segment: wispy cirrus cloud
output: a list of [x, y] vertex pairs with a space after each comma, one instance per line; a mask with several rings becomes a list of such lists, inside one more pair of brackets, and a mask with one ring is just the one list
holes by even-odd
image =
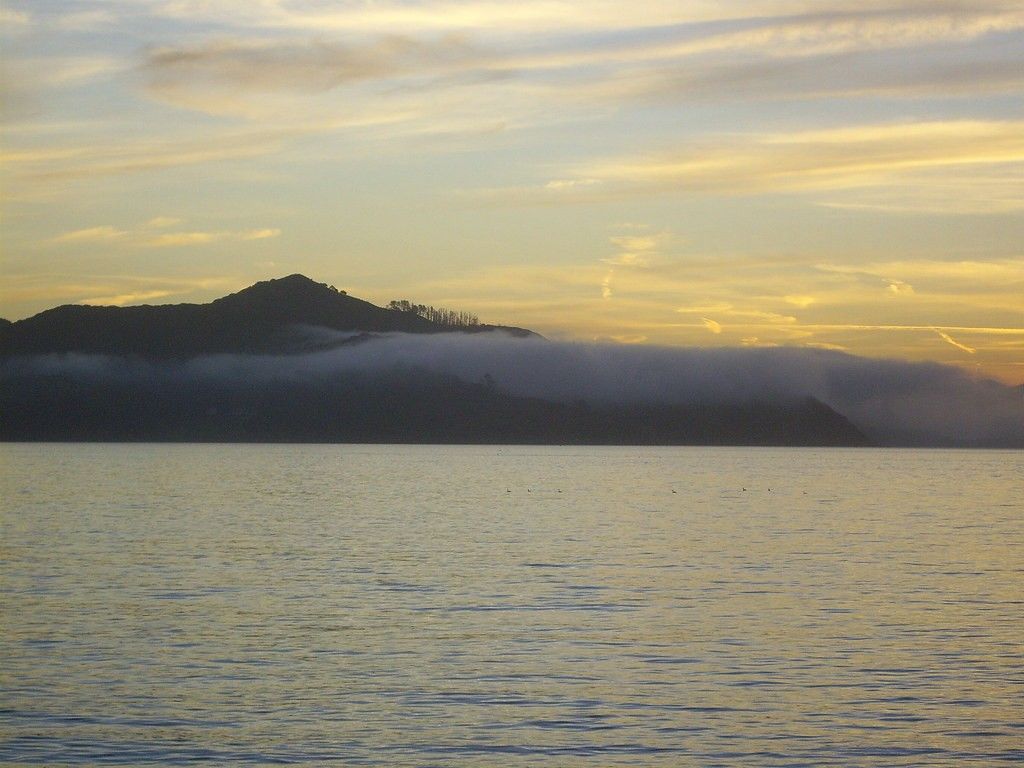
[[[713, 303], [679, 307], [675, 311], [680, 314], [699, 315], [713, 315], [730, 318], [745, 323], [796, 324], [796, 317], [769, 311], [738, 307], [728, 302]], [[702, 317], [700, 321], [707, 323], [708, 318]]]
[[617, 251], [614, 255], [603, 258], [599, 261], [609, 266], [601, 282], [602, 299], [610, 299], [613, 295], [613, 284], [617, 268], [646, 268], [652, 260], [660, 257], [662, 249], [668, 244], [672, 237], [670, 232], [664, 231], [653, 233], [644, 231], [650, 229], [644, 225], [632, 224], [621, 228], [627, 230], [628, 234], [622, 234], [610, 237], [610, 241]]
[[204, 245], [218, 242], [231, 241], [248, 241], [261, 240], [278, 237], [281, 233], [281, 229], [271, 228], [236, 231], [191, 231], [167, 233], [139, 238], [139, 246], [151, 248], [178, 247]]
[[722, 333], [722, 325], [718, 322], [709, 318], [701, 317], [701, 322], [707, 330], [714, 334], [718, 335]]
[[[1013, 382], [1013, 359], [1024, 350], [1024, 261], [1009, 259], [990, 262], [896, 261], [866, 265], [816, 264], [813, 259], [764, 261], [741, 256], [733, 258], [692, 253], [668, 248], [646, 267], [609, 272], [601, 262], [563, 267], [532, 265], [492, 269], [406, 289], [409, 293], [434, 297], [440, 302], [471, 307], [482, 315], [533, 328], [552, 338], [642, 338], [651, 343], [845, 348], [861, 354], [942, 360], [963, 365], [965, 350], [942, 339], [941, 332], [975, 351], [970, 360]], [[897, 281], [917, 283], [915, 293], [894, 298], [887, 288]], [[792, 293], [795, 284], [809, 293]], [[950, 305], [959, 305], [961, 311], [950, 313]], [[723, 270], [732, 277], [721, 280]]]
[[[240, 28], [257, 29], [327, 30], [347, 33], [387, 30], [406, 32], [437, 30], [482, 30], [500, 28], [522, 34], [563, 29], [601, 30], [620, 27], [622, 23], [621, 5], [609, 0], [585, 0], [573, 3], [568, 0], [532, 0], [511, 4], [497, 0], [445, 0], [427, 3], [408, 3], [397, 0], [369, 3], [328, 4], [314, 3], [288, 3], [272, 0], [255, 3], [244, 0], [226, 0], [213, 4], [199, 0], [157, 0], [149, 4], [153, 14], [176, 19], [202, 19], [208, 22]], [[674, 24], [722, 18], [723, 10], [719, 3], [700, 0], [683, 5], [669, 0], [643, 0], [637, 8], [651, 24]]]
[[81, 243], [100, 242], [105, 243], [125, 238], [129, 233], [125, 230], [119, 229], [110, 225], [103, 225], [79, 229], [63, 233], [53, 238], [52, 243]]
[[[475, 195], [482, 200], [529, 203], [588, 202], [665, 194], [716, 195], [812, 194], [827, 204], [827, 195], [882, 190], [893, 199], [927, 212], [935, 183], [970, 180], [972, 171], [984, 176], [991, 168], [1020, 170], [1024, 162], [1024, 122], [959, 120], [857, 126], [787, 133], [735, 135], [693, 140], [680, 149], [587, 163], [578, 169], [579, 176], [594, 181], [582, 189], [565, 183], [556, 189], [543, 184], [533, 187], [481, 190]], [[1002, 195], [990, 199], [981, 188], [972, 194], [969, 184], [960, 196], [942, 201], [941, 212], [988, 213], [1024, 207], [1024, 181], [1008, 176]]]
[[264, 228], [243, 230], [191, 231], [154, 232], [180, 223], [181, 219], [161, 216], [152, 219], [136, 229], [120, 229], [111, 225], [104, 225], [69, 231], [52, 238], [49, 242], [55, 244], [105, 244], [116, 243], [135, 248], [155, 248], [196, 246], [227, 241], [243, 242], [276, 238], [282, 233], [278, 228]]
[[611, 243], [619, 250], [614, 256], [603, 258], [602, 262], [615, 266], [646, 266], [650, 258], [656, 256], [660, 250], [670, 239], [670, 233], [664, 232], [650, 234], [634, 234], [614, 236], [610, 238]]
[[424, 125], [423, 112], [398, 107], [377, 111], [359, 108], [337, 117], [306, 118], [302, 116], [249, 127], [219, 127], [194, 134], [163, 136], [151, 138], [71, 138], [41, 146], [10, 146], [0, 149], [0, 163], [18, 196], [47, 193], [65, 194], [68, 181], [87, 182], [100, 178], [163, 172], [198, 166], [211, 168], [223, 164], [246, 164], [285, 153], [302, 140], [344, 133], [350, 136], [379, 144], [397, 136], [415, 136], [426, 130], [442, 136], [445, 130], [484, 133], [495, 126], [476, 123], [460, 124], [457, 119], [429, 126]]
[[13, 147], [0, 152], [0, 158], [8, 173], [15, 181], [29, 185], [48, 184], [107, 176], [138, 173], [253, 158], [279, 150], [286, 138], [294, 137], [294, 132], [271, 130], [215, 132], [199, 138], [171, 139], [128, 139], [120, 141], [104, 140], [89, 142], [80, 140], [68, 146], [51, 146], [43, 148], [20, 149]]
[[[911, 2], [876, 4], [773, 2], [744, 4], [741, 9], [710, 2], [696, 6], [647, 0], [635, 14], [643, 23], [624, 21], [620, 10], [602, 2], [562, 3], [548, 0], [511, 5], [491, 3], [427, 4], [386, 3], [337, 9], [275, 3], [248, 4], [232, 13], [212, 14], [227, 33], [190, 42], [155, 46], [144, 51], [138, 69], [150, 97], [185, 109], [260, 119], [289, 112], [341, 114], [354, 103], [395, 105], [419, 93], [457, 93], [456, 112], [479, 115], [497, 107], [507, 122], [528, 116], [581, 114], [599, 107], [698, 100], [920, 97], [936, 93], [1012, 92], [1024, 87], [1020, 45], [1004, 41], [975, 50], [971, 46], [994, 35], [1024, 35], [1024, 12], [1010, 3], [978, 2], [969, 8]], [[188, 7], [199, 16], [211, 16], [208, 4], [175, 3], [162, 7], [173, 16]], [[454, 111], [450, 101], [420, 116], [428, 121]], [[948, 46], [967, 46], [961, 55], [949, 55]]]
[[954, 347], [969, 354], [974, 355], [977, 350], [959, 342], [954, 339], [946, 332], [936, 329], [935, 331], [942, 340]]
[[[1024, 265], [1024, 257], [993, 260], [929, 259], [897, 259], [886, 261], [868, 261], [858, 264], [821, 263], [814, 266], [816, 270], [868, 281], [876, 285], [887, 285], [890, 293], [903, 294], [920, 293], [947, 296], [968, 291], [993, 295], [1004, 294], [1017, 295], [1020, 312], [1024, 313]], [[890, 290], [894, 284], [897, 290]]]
[[882, 185], [918, 169], [1024, 163], [1024, 122], [943, 121], [939, 122], [862, 126], [731, 139], [718, 146], [709, 146], [651, 158], [631, 158], [599, 164], [588, 169], [589, 175], [628, 187], [650, 190], [687, 190], [742, 194], [773, 191], [829, 190]]
[[[139, 52], [135, 73], [150, 98], [184, 109], [261, 121], [259, 131], [209, 129], [197, 136], [62, 147], [76, 157], [27, 163], [25, 150], [8, 149], [18, 181], [53, 186], [66, 179], [160, 171], [227, 160], [252, 161], [289, 152], [300, 140], [366, 127], [402, 126], [388, 132], [391, 139], [412, 139], [426, 132], [452, 130], [483, 139], [512, 128], [550, 124], [553, 119], [601, 119], [618, 106], [653, 104], [668, 107], [697, 99], [796, 99], [948, 93], [959, 83], [966, 94], [1024, 89], [1024, 59], [1014, 38], [961, 56], [948, 56], [942, 46], [971, 44], [995, 35], [1024, 35], [1024, 13], [1015, 4], [990, 0], [954, 7], [926, 3], [756, 2], [739, 8], [715, 2], [681, 4], [654, 0], [642, 3], [644, 24], [625, 21], [615, 3], [541, 0], [511, 5], [487, 2], [410, 4], [389, 2], [338, 7], [303, 3], [217, 3], [162, 0], [139, 5], [132, 14], [160, 19], [191, 19], [211, 25], [212, 33], [192, 35], [186, 42], [164, 40]], [[75, 83], [127, 68], [129, 63], [107, 56], [71, 56], [25, 66], [49, 83]], [[560, 200], [564, 195], [615, 196], [625, 191], [602, 176], [577, 176], [546, 181], [542, 196]], [[978, 212], [1017, 209], [1018, 200], [1006, 184], [960, 206]], [[839, 195], [821, 204], [915, 210], [913, 202]], [[77, 8], [54, 18], [91, 24], [108, 23], [109, 12]], [[935, 196], [917, 207], [932, 210], [950, 198]], [[374, 141], [375, 130], [351, 136]]]
[[164, 46], [149, 50], [142, 65], [150, 90], [158, 94], [163, 91], [192, 85], [214, 89], [249, 89], [260, 92], [297, 90], [313, 92], [326, 91], [348, 84], [426, 71], [458, 70], [481, 61], [483, 54], [461, 37], [450, 35], [433, 40], [423, 40], [405, 36], [387, 35], [369, 41], [347, 42], [316, 39], [297, 41], [277, 41], [262, 39], [219, 39], [185, 47]]
[[212, 291], [222, 291], [237, 286], [240, 282], [237, 277], [215, 276], [188, 278], [154, 275], [96, 275], [77, 278], [45, 273], [32, 275], [12, 276], [0, 288], [0, 300], [13, 303], [31, 301], [44, 301], [50, 304], [71, 303], [113, 305], [125, 305], [173, 296], [205, 295]]
[[[169, 18], [186, 19], [242, 29], [290, 29], [354, 33], [395, 29], [404, 33], [437, 30], [507, 30], [514, 34], [536, 34], [583, 31], [598, 32], [632, 26], [623, 16], [621, 4], [610, 0], [526, 0], [513, 4], [493, 0], [441, 1], [426, 3], [411, 3], [392, 0], [370, 3], [306, 3], [300, 2], [225, 0], [213, 4], [199, 0], [150, 0], [149, 13]], [[853, 4], [846, 0], [752, 0], [739, 5], [706, 0], [681, 3], [670, 0], [639, 0], [634, 7], [632, 27], [651, 28], [733, 21], [809, 17], [820, 21], [829, 21], [846, 29], [857, 29], [859, 17], [874, 15], [890, 19], [906, 35], [918, 36], [966, 29], [1004, 27], [1021, 13], [1018, 4], [1001, 0], [977, 0], [969, 5], [928, 2], [921, 0], [872, 0]]]
[[122, 306], [130, 304], [135, 304], [166, 297], [174, 295], [174, 291], [166, 290], [150, 290], [125, 293], [108, 296], [91, 297], [82, 299], [78, 303], [90, 305], [111, 306]]

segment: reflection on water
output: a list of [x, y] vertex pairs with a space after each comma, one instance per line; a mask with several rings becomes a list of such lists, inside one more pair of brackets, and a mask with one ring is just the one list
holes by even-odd
[[750, 449], [314, 446], [2, 445], [1, 761], [44, 764], [313, 763], [404, 766], [807, 765], [988, 765], [1024, 761], [1024, 500], [1024, 456], [1011, 452]]

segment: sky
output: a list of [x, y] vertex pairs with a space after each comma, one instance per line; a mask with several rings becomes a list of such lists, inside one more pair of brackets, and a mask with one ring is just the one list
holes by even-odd
[[261, 280], [299, 272], [380, 304], [398, 298], [470, 311], [488, 322], [526, 326], [554, 339], [688, 346], [785, 346], [842, 350], [856, 355], [948, 363], [1009, 383], [1024, 383], [1024, 4], [1019, 0], [660, 0], [377, 1], [307, 0], [4, 0], [0, 6], [0, 194], [0, 317], [16, 320], [63, 303], [131, 304], [206, 301]]

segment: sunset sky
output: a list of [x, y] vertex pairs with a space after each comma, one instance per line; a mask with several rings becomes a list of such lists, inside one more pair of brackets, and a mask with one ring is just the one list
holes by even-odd
[[136, 304], [206, 301], [263, 279], [299, 272], [380, 304], [397, 297], [474, 312], [485, 321], [526, 326], [552, 338], [674, 345], [790, 345], [842, 349], [856, 354], [951, 362], [1012, 383], [1024, 383], [1024, 4], [1019, 0], [654, 0], [380, 1], [272, 0], [5, 0], [0, 7], [2, 79], [2, 244], [0, 316], [15, 320], [64, 303]]

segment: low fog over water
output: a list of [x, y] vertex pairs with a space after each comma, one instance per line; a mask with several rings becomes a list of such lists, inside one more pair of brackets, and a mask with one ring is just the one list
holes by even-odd
[[869, 359], [833, 351], [789, 348], [677, 348], [633, 345], [568, 343], [515, 338], [502, 334], [387, 334], [360, 341], [353, 336], [321, 328], [302, 329], [309, 343], [322, 347], [316, 351], [286, 355], [211, 355], [178, 362], [156, 362], [91, 355], [51, 355], [6, 361], [0, 369], [3, 377], [44, 373], [146, 383], [177, 380], [256, 388], [262, 383], [330, 378], [360, 372], [381, 373], [403, 368], [453, 375], [470, 382], [485, 381], [510, 394], [569, 402], [583, 400], [597, 404], [780, 401], [812, 396], [846, 416], [878, 444], [1024, 446], [1024, 392], [992, 381], [974, 378], [957, 368], [930, 363]]

